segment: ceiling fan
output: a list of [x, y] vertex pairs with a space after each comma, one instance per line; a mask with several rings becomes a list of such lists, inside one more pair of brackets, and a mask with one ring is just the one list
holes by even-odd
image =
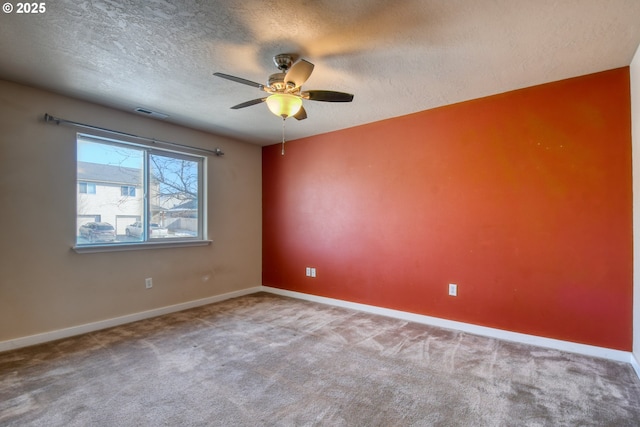
[[231, 75], [217, 72], [213, 75], [239, 83], [255, 87], [267, 93], [268, 95], [233, 106], [230, 109], [239, 109], [265, 102], [272, 113], [285, 119], [291, 117], [302, 120], [307, 118], [307, 114], [302, 104], [303, 100], [330, 102], [352, 102], [354, 95], [342, 92], [323, 90], [313, 90], [303, 91], [301, 87], [311, 75], [314, 65], [303, 59], [296, 62], [298, 56], [294, 54], [278, 54], [272, 59], [280, 72], [270, 75], [267, 84], [265, 85]]

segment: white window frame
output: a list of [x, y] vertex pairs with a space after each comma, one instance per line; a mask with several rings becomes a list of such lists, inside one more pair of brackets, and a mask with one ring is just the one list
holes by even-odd
[[[198, 232], [197, 236], [182, 237], [171, 237], [155, 240], [149, 238], [144, 232], [143, 241], [135, 242], [100, 243], [86, 244], [78, 244], [77, 239], [73, 249], [79, 253], [107, 252], [159, 248], [209, 245], [211, 241], [207, 239], [207, 186], [207, 156], [191, 153], [186, 149], [182, 151], [165, 149], [120, 139], [115, 139], [83, 133], [78, 133], [76, 139], [76, 148], [79, 140], [123, 147], [142, 151], [144, 156], [143, 173], [143, 184], [140, 190], [143, 198], [143, 213], [140, 221], [147, 225], [152, 222], [149, 214], [151, 200], [149, 192], [150, 174], [149, 156], [155, 154], [177, 159], [184, 159], [197, 162], [198, 166], [197, 224]], [[75, 213], [77, 219], [79, 191], [76, 191], [76, 206]], [[89, 184], [86, 180], [76, 180], [76, 185], [82, 182]]]

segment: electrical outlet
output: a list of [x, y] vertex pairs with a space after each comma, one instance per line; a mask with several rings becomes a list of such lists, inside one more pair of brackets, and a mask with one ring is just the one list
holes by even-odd
[[309, 277], [311, 276], [311, 269], [310, 267], [306, 267], [306, 276]]
[[316, 277], [316, 268], [311, 268], [311, 277], [314, 278]]
[[457, 296], [457, 284], [449, 284], [449, 295], [452, 296]]
[[152, 278], [146, 278], [145, 281], [145, 288], [148, 289], [152, 288], [153, 285]]

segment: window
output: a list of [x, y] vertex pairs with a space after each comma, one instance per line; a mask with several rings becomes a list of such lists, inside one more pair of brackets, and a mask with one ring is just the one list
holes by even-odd
[[79, 182], [79, 192], [85, 194], [96, 194], [96, 185], [93, 183]]
[[76, 247], [91, 246], [110, 246], [157, 243], [176, 243], [188, 241], [201, 241], [205, 239], [204, 206], [204, 188], [205, 158], [186, 153], [158, 149], [126, 142], [79, 134], [77, 140], [77, 226]]
[[132, 186], [121, 186], [121, 196], [128, 196], [135, 197], [136, 193], [136, 187]]

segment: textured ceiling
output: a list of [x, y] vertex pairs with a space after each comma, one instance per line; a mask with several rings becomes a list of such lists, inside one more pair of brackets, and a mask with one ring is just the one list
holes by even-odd
[[157, 0], [58, 0], [46, 2], [45, 14], [0, 14], [0, 78], [31, 85], [128, 111], [141, 107], [170, 115], [165, 120], [263, 145], [277, 143], [281, 138], [281, 119], [271, 114], [264, 103], [235, 111], [228, 107], [264, 95], [257, 89], [212, 76], [216, 70], [265, 84], [268, 76], [277, 71], [271, 59], [275, 54], [293, 52], [315, 64], [315, 70], [302, 89], [325, 89], [354, 93], [353, 103], [304, 102], [309, 118], [300, 122], [290, 118], [286, 123], [287, 140], [295, 139], [533, 85], [629, 65], [640, 42], [640, 0], [398, 0], [294, 0], [250, 1], [245, 0], [183, 1]]

